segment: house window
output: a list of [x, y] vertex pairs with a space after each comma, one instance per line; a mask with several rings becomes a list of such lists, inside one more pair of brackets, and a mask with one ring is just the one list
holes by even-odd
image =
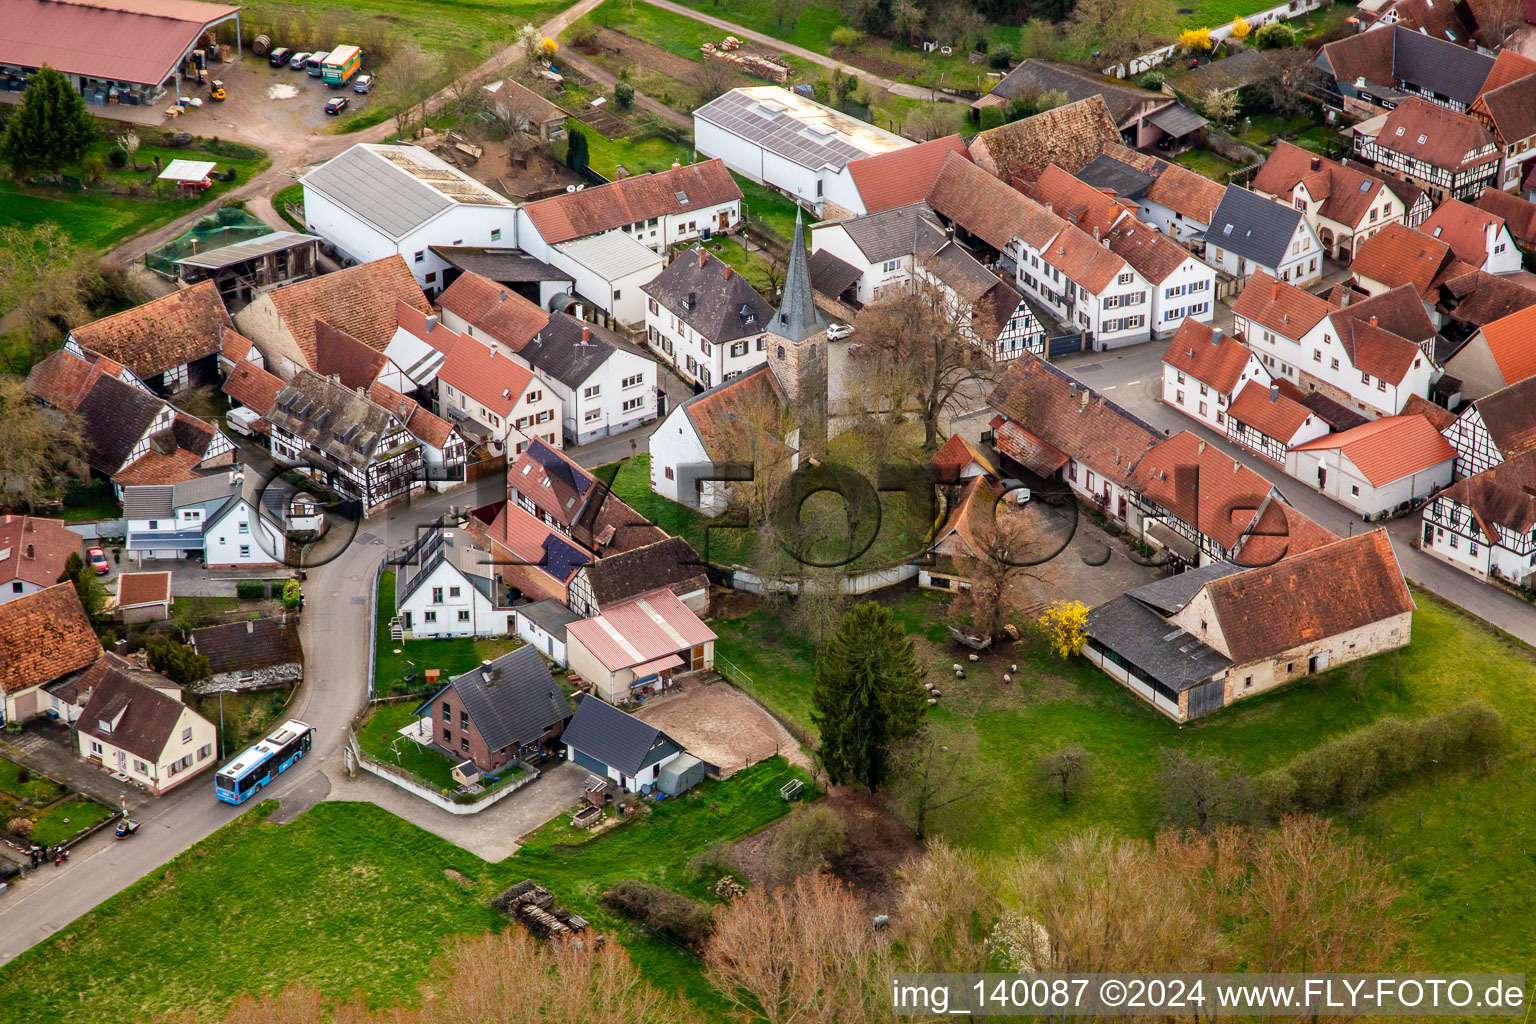
[[1118, 274], [1117, 283], [1123, 285], [1131, 283], [1133, 279], [1133, 275], [1129, 272]]
[[469, 717], [467, 711], [461, 711], [460, 718], [460, 728], [466, 731], [469, 727]]
[[445, 701], [442, 705], [443, 722], [451, 722], [452, 716], [451, 705]]
[[674, 480], [674, 472], [673, 467], [667, 466], [664, 470], [664, 477], [669, 480]]
[[467, 736], [461, 738], [460, 747], [461, 751], [468, 752], [469, 750], [469, 741]]
[[187, 727], [182, 731], [181, 740], [182, 743], [188, 743], [192, 741], [193, 735], [193, 731], [191, 727]]
[[1384, 392], [1386, 389], [1387, 382], [1383, 379], [1378, 379], [1377, 384], [1377, 390]]
[[442, 737], [445, 742], [451, 742], [451, 730], [448, 728], [444, 728], [443, 731], [443, 737]]
[[638, 410], [643, 404], [643, 398], [640, 397], [624, 400], [622, 407], [622, 411], [627, 412]]
[[148, 529], [153, 530], [158, 530], [158, 521], [154, 520], [150, 520], [148, 524]]
[[428, 272], [425, 276], [426, 283], [430, 284], [436, 282], [437, 273], [435, 272]]
[[443, 587], [432, 587], [432, 603], [437, 604], [443, 603]]
[[133, 763], [134, 770], [139, 774], [144, 775], [148, 775], [148, 766], [144, 761], [135, 759]]
[[621, 389], [627, 389], [639, 386], [643, 383], [643, 374], [636, 374], [631, 376], [626, 377], [621, 380]]
[[250, 545], [239, 545], [239, 556], [242, 560], [250, 557]]
[[621, 290], [615, 289], [612, 294], [615, 302], [617, 302], [621, 297]]
[[583, 391], [583, 398], [588, 399], [596, 397], [600, 394], [600, 385], [592, 385], [584, 388]]
[[525, 396], [525, 400], [529, 403], [536, 403], [542, 400], [542, 390], [534, 390], [529, 392]]
[[1360, 491], [1358, 485], [1351, 485], [1351, 492], [1353, 496], [1360, 496]]
[[1321, 351], [1315, 348], [1314, 353], [1314, 362], [1321, 363]]
[[1362, 383], [1369, 384], [1371, 380], [1371, 375], [1367, 372], [1362, 372], [1361, 377]]
[[1339, 361], [1337, 358], [1330, 359], [1331, 369], [1336, 371], [1340, 368]]
[[494, 228], [490, 233], [490, 240], [494, 242], [500, 240], [502, 232], [500, 228]]
[[437, 621], [437, 616], [435, 611], [429, 611], [431, 610], [423, 612], [423, 622], [434, 623]]
[[458, 622], [466, 622], [470, 621], [470, 614], [468, 610], [460, 610], [458, 613]]
[[416, 251], [413, 256], [414, 262], [419, 263], [424, 262], [424, 251]]
[[655, 314], [659, 315], [659, 307], [657, 301], [653, 298], [648, 300], [648, 310], [651, 314]]
[[590, 409], [583, 415], [583, 422], [590, 423], [600, 418], [602, 414], [601, 409]]
[[243, 521], [238, 524], [238, 533], [241, 535], [249, 535], [249, 523]]
[[197, 752], [197, 757], [199, 761], [203, 760], [212, 755], [213, 748], [213, 744], [204, 744]]
[[93, 754], [100, 754], [104, 751], [102, 746], [99, 742], [93, 741], [90, 744], [90, 749]]
[[1477, 556], [1479, 551], [1478, 545], [1476, 541], [1469, 541], [1469, 546], [1468, 551], [1470, 556]]

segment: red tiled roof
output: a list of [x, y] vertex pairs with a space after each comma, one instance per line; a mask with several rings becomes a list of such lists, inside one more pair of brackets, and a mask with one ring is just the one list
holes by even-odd
[[224, 382], [222, 390], [232, 399], [264, 416], [270, 411], [284, 385], [281, 379], [248, 361], [242, 360], [231, 369]]
[[1308, 193], [1317, 204], [1316, 212], [1331, 220], [1348, 225], [1358, 225], [1376, 204], [1384, 188], [1380, 180], [1359, 170], [1328, 160], [1285, 141], [1280, 140], [1250, 185], [1253, 190], [1290, 201], [1298, 185], [1305, 185]]
[[1038, 250], [1066, 226], [1064, 222], [1024, 195], [957, 154], [948, 154], [926, 197], [928, 204], [936, 211], [999, 251], [1005, 250], [1016, 235]]
[[315, 359], [315, 323], [318, 319], [342, 330], [370, 347], [382, 351], [393, 337], [397, 322], [396, 305], [402, 302], [425, 316], [433, 311], [402, 256], [394, 255], [385, 258], [273, 289], [265, 293], [287, 327], [311, 369]]
[[1394, 287], [1403, 284], [1412, 284], [1421, 296], [1426, 296], [1450, 258], [1450, 247], [1448, 243], [1431, 237], [1400, 224], [1395, 223], [1387, 226], [1360, 244], [1351, 267], [1356, 275]]
[[1131, 480], [1131, 487], [1230, 551], [1237, 547], [1245, 531], [1253, 525], [1258, 512], [1273, 490], [1268, 481], [1227, 454], [1188, 431], [1182, 431], [1156, 445], [1139, 461]]
[[1287, 282], [1282, 281], [1261, 271], [1255, 271], [1243, 291], [1231, 305], [1234, 315], [1249, 320], [1285, 337], [1298, 340], [1332, 311], [1332, 307], [1325, 301]]
[[1037, 179], [1024, 189], [1026, 194], [1058, 216], [1088, 232], [1097, 227], [1101, 233], [1109, 231], [1119, 219], [1127, 214], [1127, 209], [1113, 196], [1080, 180], [1056, 165], [1045, 167]]
[[1480, 97], [1492, 91], [1536, 74], [1536, 62], [1510, 49], [1501, 49], [1497, 54], [1493, 65], [1479, 92]]
[[1249, 381], [1232, 402], [1227, 412], [1230, 417], [1288, 445], [1302, 427], [1311, 422], [1314, 414], [1310, 409], [1282, 393], [1256, 381]]
[[1068, 224], [1041, 253], [1041, 261], [1054, 267], [1081, 287], [1096, 295], [1103, 292], [1125, 269], [1127, 261], [1078, 228]]
[[117, 604], [119, 608], [130, 607], [135, 605], [170, 601], [172, 594], [172, 574], [168, 571], [160, 572], [134, 572], [121, 574], [118, 582]]
[[730, 458], [731, 442], [740, 430], [749, 429], [733, 418], [734, 411], [749, 402], [780, 403], [770, 368], [765, 362], [685, 402], [681, 406], [710, 459], [723, 460]]
[[32, 686], [46, 683], [87, 667], [102, 654], [102, 648], [71, 583], [60, 583], [0, 605], [0, 692], [9, 695]]
[[1429, 421], [1437, 431], [1443, 431], [1452, 425], [1457, 419], [1456, 415], [1446, 408], [1434, 404], [1422, 396], [1414, 394], [1410, 396], [1404, 404], [1400, 414], [1404, 416], [1420, 416]]
[[1333, 434], [1294, 446], [1294, 451], [1340, 450], [1365, 476], [1372, 486], [1380, 487], [1455, 458], [1455, 451], [1429, 420], [1421, 415], [1400, 415], [1376, 420], [1341, 433]]
[[437, 374], [438, 380], [452, 386], [504, 419], [510, 414], [534, 378], [533, 372], [504, 353], [493, 354], [490, 348], [471, 339], [465, 339], [450, 349]]
[[1447, 243], [1456, 257], [1475, 267], [1480, 267], [1487, 261], [1490, 230], [1495, 238], [1504, 225], [1502, 217], [1455, 199], [1447, 199], [1439, 205], [1429, 217], [1417, 227], [1419, 232]]
[[[932, 548], [941, 553], [951, 555], [985, 556], [988, 552], [990, 531], [995, 529], [996, 518], [1002, 511], [998, 506], [1002, 486], [989, 476], [980, 475], [966, 481], [940, 530]], [[957, 553], [947, 541], [951, 535], [958, 536], [967, 549]]]
[[7, 514], [0, 517], [0, 586], [18, 579], [42, 587], [53, 586], [62, 574], [69, 554], [81, 552], [81, 536], [66, 528], [62, 520]]
[[232, 363], [237, 363], [247, 357], [254, 343], [232, 328], [227, 328], [220, 332], [220, 355]]
[[940, 483], [960, 483], [962, 472], [974, 462], [984, 470], [989, 470], [991, 463], [974, 445], [958, 433], [951, 435], [930, 460]]
[[1226, 395], [1231, 395], [1252, 356], [1251, 350], [1240, 340], [1229, 334], [1218, 338], [1210, 325], [1186, 317], [1170, 342], [1161, 361]]
[[337, 376], [341, 384], [351, 389], [366, 388], [376, 380], [388, 362], [388, 358], [380, 351], [364, 344], [342, 330], [323, 321], [317, 321], [315, 325], [315, 355], [311, 369], [323, 376]]
[[1521, 282], [1512, 275], [1493, 275], [1477, 269], [1455, 282], [1455, 289], [1447, 289], [1460, 301], [1447, 313], [1451, 319], [1477, 327], [1509, 315], [1536, 304], [1536, 290]]
[[873, 213], [921, 201], [927, 193], [947, 155], [952, 152], [967, 160], [971, 158], [960, 135], [952, 135], [919, 144], [851, 161], [846, 166], [863, 203], [866, 213]]
[[1126, 261], [1151, 283], [1159, 284], [1195, 258], [1190, 252], [1166, 236], [1132, 216], [1123, 219], [1107, 237], [1111, 251]]
[[[524, 205], [522, 209], [546, 244], [550, 245], [607, 231], [654, 217], [684, 214], [743, 198], [739, 188], [722, 160], [717, 158], [652, 174], [637, 175], [597, 187], [559, 195]], [[687, 196], [686, 203], [677, 196], [679, 192]]]
[[995, 444], [998, 450], [1043, 478], [1049, 480], [1070, 460], [1066, 454], [1014, 421], [998, 416], [993, 421]]
[[1094, 95], [978, 134], [970, 143], [971, 157], [986, 171], [1006, 180], [1016, 177], [1031, 180], [1053, 162], [1074, 173], [1100, 155], [1103, 142], [1120, 140], [1119, 130], [1102, 96]]
[[427, 410], [411, 398], [396, 391], [381, 382], [376, 381], [369, 387], [368, 396], [372, 401], [388, 410], [417, 439], [440, 450], [448, 444], [454, 428], [452, 424]]
[[80, 345], [122, 363], [141, 378], [149, 378], [176, 367], [220, 352], [223, 330], [234, 328], [216, 285], [212, 280], [206, 280], [122, 312], [73, 329], [70, 333]]
[[1271, 501], [1265, 508], [1258, 521], [1240, 546], [1237, 560], [1242, 564], [1255, 567], [1271, 565], [1280, 560], [1338, 540], [1337, 536], [1319, 525], [1294, 507], [1282, 501]]
[[156, 485], [167, 485], [187, 481], [198, 476], [194, 469], [203, 460], [200, 454], [184, 449], [166, 453], [152, 451], [148, 452], [113, 474], [112, 481], [119, 486]]
[[1510, 146], [1536, 133], [1536, 74], [1529, 74], [1524, 78], [1511, 82], [1493, 90], [1486, 89], [1467, 111], [1473, 116], [1481, 118], [1491, 125], [1503, 144]]
[[1211, 582], [1205, 588], [1215, 611], [1228, 656], [1240, 667], [1413, 610], [1415, 606], [1384, 529], [1378, 529], [1309, 550], [1276, 563]]
[[[1411, 95], [1389, 112], [1375, 141], [1382, 148], [1440, 168], [1453, 170], [1480, 165], [1500, 159], [1496, 141], [1489, 129], [1476, 119]], [[1488, 151], [1479, 155], [1473, 155], [1488, 147]]]
[[1514, 237], [1526, 246], [1536, 245], [1536, 204], [1513, 194], [1501, 191], [1490, 186], [1486, 188], [1475, 204], [1477, 208], [1489, 214], [1502, 218]]
[[1029, 355], [1007, 366], [988, 399], [991, 407], [1070, 458], [1080, 462], [1116, 484], [1124, 485], [1130, 481], [1133, 468], [1163, 435], [1036, 356]]
[[1536, 334], [1536, 306], [1532, 306], [1508, 316], [1484, 325], [1481, 331], [1506, 385], [1514, 384], [1536, 375], [1536, 344], [1531, 343]]
[[5, 31], [0, 34], [0, 63], [23, 67], [38, 67], [45, 63], [63, 72], [142, 84], [159, 84], [174, 70], [182, 55], [199, 41], [207, 24], [240, 10], [236, 7], [185, 0], [101, 0], [87, 4], [58, 0], [7, 0], [4, 6]]
[[46, 403], [60, 409], [74, 409], [93, 378], [93, 364], [61, 349], [50, 354], [31, 368], [26, 381], [29, 390]]
[[505, 345], [515, 352], [521, 351], [549, 322], [550, 314], [520, 295], [477, 273], [467, 271], [439, 296], [439, 304], [444, 311], [452, 312], [474, 328], [472, 332]]

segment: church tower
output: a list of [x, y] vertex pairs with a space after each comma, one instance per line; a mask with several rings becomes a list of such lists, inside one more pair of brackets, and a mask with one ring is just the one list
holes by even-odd
[[819, 459], [826, 456], [828, 431], [827, 322], [816, 306], [809, 271], [809, 259], [801, 213], [797, 207], [795, 231], [784, 281], [781, 303], [766, 333], [768, 362], [789, 408], [793, 410], [799, 422], [799, 448], [802, 454]]

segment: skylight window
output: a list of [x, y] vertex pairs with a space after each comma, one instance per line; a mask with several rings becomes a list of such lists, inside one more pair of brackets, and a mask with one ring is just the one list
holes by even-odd
[[1401, 136], [1405, 134], [1405, 126], [1398, 126], [1396, 130], [1396, 135]]
[[689, 199], [685, 191], [679, 191], [674, 194], [680, 204], [685, 205], [689, 204]]
[[1427, 135], [1422, 134], [1418, 136], [1418, 144], [1424, 144], [1427, 140]]
[[1359, 191], [1364, 194], [1370, 190], [1372, 184], [1369, 180], [1360, 182]]
[[1223, 226], [1223, 235], [1230, 235], [1233, 229], [1233, 225], [1229, 223]]

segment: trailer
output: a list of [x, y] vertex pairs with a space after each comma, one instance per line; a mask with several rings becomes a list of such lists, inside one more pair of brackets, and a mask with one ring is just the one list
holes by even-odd
[[344, 45], [332, 49], [321, 65], [321, 79], [327, 85], [333, 87], [342, 87], [360, 71], [362, 52], [357, 46]]

